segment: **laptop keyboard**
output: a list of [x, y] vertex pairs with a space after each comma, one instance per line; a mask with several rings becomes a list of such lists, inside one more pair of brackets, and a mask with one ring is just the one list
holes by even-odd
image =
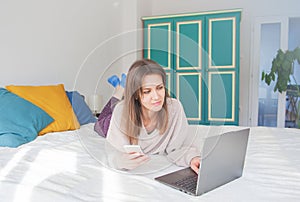
[[196, 175], [192, 175], [194, 176], [189, 176], [180, 180], [174, 183], [178, 186], [190, 191], [191, 192], [195, 192], [196, 190], [198, 176]]

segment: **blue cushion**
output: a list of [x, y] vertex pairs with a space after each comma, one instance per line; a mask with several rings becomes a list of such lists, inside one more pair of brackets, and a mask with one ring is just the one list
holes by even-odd
[[10, 92], [3, 88], [0, 88], [0, 146], [17, 147], [22, 144], [29, 142], [35, 139], [38, 133], [48, 125], [53, 122], [53, 118], [40, 108], [28, 101]]
[[81, 125], [87, 124], [90, 123], [95, 123], [97, 120], [88, 106], [85, 101], [83, 96], [78, 93], [77, 91], [66, 91], [66, 93], [69, 99], [75, 113], [80, 124]]

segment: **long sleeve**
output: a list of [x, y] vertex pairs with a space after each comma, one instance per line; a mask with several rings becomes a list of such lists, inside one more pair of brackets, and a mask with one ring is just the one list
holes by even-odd
[[97, 121], [94, 126], [94, 130], [100, 135], [104, 137], [108, 136], [107, 135], [107, 132], [109, 127], [112, 115], [113, 112], [116, 105], [120, 100], [114, 97], [112, 97], [107, 103], [101, 112], [99, 116]]
[[[180, 166], [189, 166], [190, 162], [193, 157], [200, 156], [200, 151], [199, 147], [198, 147], [193, 144], [197, 137], [196, 136], [197, 134], [188, 133], [188, 124], [186, 116], [183, 108], [180, 102], [176, 102], [179, 104], [176, 108], [172, 107], [172, 111], [170, 113], [172, 114], [170, 118], [169, 129], [168, 133], [171, 134], [168, 144], [165, 151], [169, 160]], [[178, 104], [174, 104], [175, 107]]]
[[124, 105], [124, 103], [122, 100], [115, 108], [111, 118], [110, 125], [107, 132], [107, 137], [106, 139], [108, 143], [109, 143], [115, 148], [119, 151], [123, 151], [123, 145], [130, 144], [128, 139], [124, 131], [121, 127], [122, 119], [122, 113]]
[[[154, 154], [165, 155], [169, 160], [177, 165], [182, 166], [189, 166], [191, 159], [196, 156], [200, 156], [200, 148], [192, 144], [196, 134], [191, 134], [187, 132], [188, 124], [187, 119], [184, 112], [183, 108], [181, 104], [178, 100], [174, 99], [168, 98], [168, 104], [169, 122], [167, 130], [164, 134], [159, 134], [159, 132], [156, 128], [150, 135], [143, 126], [141, 129], [138, 143], [145, 154]], [[116, 107], [113, 113], [108, 132], [106, 141], [117, 151], [109, 153], [111, 158], [116, 158], [119, 152], [123, 152], [123, 145], [130, 144], [128, 139], [121, 125], [122, 121], [122, 110], [124, 106], [124, 102], [120, 102]]]
[[115, 108], [113, 113], [112, 114], [110, 124], [107, 132], [106, 145], [106, 153], [108, 161], [110, 166], [116, 169], [120, 169], [120, 168], [117, 162], [123, 157], [121, 156], [124, 151], [123, 149], [123, 145], [130, 145], [129, 141], [127, 137], [121, 128], [122, 117], [122, 113], [124, 105], [124, 101], [120, 101]]

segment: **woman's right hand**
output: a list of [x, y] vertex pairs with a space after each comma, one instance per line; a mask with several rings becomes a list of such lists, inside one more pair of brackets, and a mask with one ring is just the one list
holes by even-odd
[[130, 170], [134, 169], [143, 164], [149, 160], [149, 156], [143, 154], [139, 154], [139, 153], [134, 152], [132, 153], [123, 153], [116, 159], [117, 167], [120, 169], [125, 169]]

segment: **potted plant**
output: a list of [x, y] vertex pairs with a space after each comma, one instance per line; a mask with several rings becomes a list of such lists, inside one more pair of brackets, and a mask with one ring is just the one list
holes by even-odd
[[[291, 92], [288, 92], [294, 96], [300, 96], [300, 90], [295, 78], [293, 74], [293, 70], [295, 61], [297, 61], [300, 65], [300, 47], [296, 47], [293, 51], [288, 50], [284, 52], [280, 48], [277, 52], [277, 54], [275, 57], [272, 62], [271, 71], [267, 73], [263, 71], [262, 74], [262, 79], [268, 86], [273, 81], [277, 82], [275, 83], [274, 92], [278, 91], [281, 93], [288, 90]], [[299, 115], [298, 111], [299, 111], [300, 106], [295, 106], [296, 112], [296, 121], [299, 123], [298, 121], [300, 116]], [[291, 75], [296, 85], [289, 85], [291, 82]]]

